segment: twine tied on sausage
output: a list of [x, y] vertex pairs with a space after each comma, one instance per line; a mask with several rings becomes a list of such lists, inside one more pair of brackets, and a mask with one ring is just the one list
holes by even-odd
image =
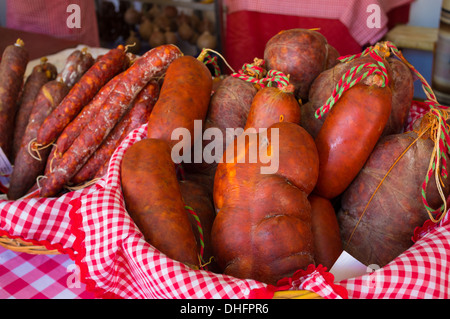
[[192, 215], [196, 223], [197, 229], [199, 234], [200, 248], [199, 260], [201, 265], [200, 268], [203, 268], [205, 264], [203, 257], [204, 253], [204, 237], [203, 230], [200, 219], [193, 208], [187, 205], [185, 205], [185, 209]]
[[[419, 135], [402, 153], [391, 166], [388, 171], [378, 185], [365, 207], [348, 241], [350, 241], [367, 208], [378, 190], [386, 178], [394, 167], [407, 151], [421, 138], [429, 138], [434, 142], [434, 146], [429, 165], [428, 171], [421, 186], [422, 201], [426, 210], [430, 220], [435, 223], [439, 223], [444, 218], [447, 213], [447, 202], [443, 190], [444, 184], [441, 178], [448, 178], [447, 161], [447, 156], [450, 152], [450, 128], [446, 121], [450, 116], [448, 112], [448, 106], [444, 106], [439, 103], [431, 87], [423, 76], [407, 60], [396, 46], [392, 42], [387, 41], [376, 44], [374, 47], [369, 47], [359, 54], [340, 58], [341, 61], [346, 62], [358, 57], [369, 54], [375, 49], [381, 50], [385, 57], [392, 54], [408, 66], [411, 71], [418, 77], [422, 84], [422, 87], [427, 97], [425, 103], [431, 108], [421, 119], [419, 130], [415, 132]], [[433, 209], [429, 204], [426, 197], [426, 190], [433, 173], [435, 177], [436, 186], [443, 203], [438, 209]]]
[[259, 86], [260, 88], [269, 87], [273, 86], [275, 84], [279, 89], [283, 89], [290, 84], [289, 76], [280, 71], [272, 69], [268, 71], [264, 68], [265, 61], [261, 59], [255, 58], [253, 63], [244, 64], [238, 72], [234, 72], [231, 76], [235, 77], [254, 84]]
[[374, 81], [381, 87], [387, 86], [389, 81], [387, 70], [382, 57], [387, 55], [385, 49], [375, 46], [376, 47], [366, 49], [362, 53], [350, 56], [341, 57], [339, 60], [343, 62], [347, 62], [364, 55], [370, 55], [377, 63], [366, 63], [355, 66], [349, 69], [340, 79], [336, 85], [331, 95], [326, 102], [326, 103], [316, 110], [315, 115], [316, 118], [320, 119], [327, 113], [328, 113], [338, 100], [342, 97], [343, 93], [358, 83], [370, 76], [374, 74]]
[[[202, 226], [200, 219], [195, 211], [191, 206], [185, 205], [185, 208], [195, 220], [197, 228], [199, 235], [200, 246], [200, 250], [199, 257], [198, 255], [200, 265], [200, 269], [205, 269], [205, 268], [211, 261], [211, 260], [207, 262], [204, 261], [204, 249], [205, 245], [204, 238], [204, 234]], [[185, 173], [183, 168], [181, 164], [176, 164], [175, 168], [176, 170], [177, 178], [181, 180], [185, 180]]]
[[[418, 134], [421, 135], [422, 132], [427, 133], [429, 138], [434, 142], [434, 147], [430, 161], [429, 168], [421, 188], [422, 200], [430, 219], [435, 223], [440, 222], [445, 216], [447, 212], [447, 200], [443, 192], [444, 183], [442, 182], [442, 178], [448, 178], [447, 161], [447, 157], [450, 152], [450, 128], [446, 121], [449, 117], [449, 107], [440, 104], [431, 87], [426, 80], [414, 66], [408, 62], [401, 52], [392, 42], [387, 41], [382, 44], [387, 47], [390, 51], [394, 55], [409, 67], [409, 68], [421, 81], [423, 90], [427, 97], [425, 102], [430, 108], [429, 112], [423, 116]], [[443, 203], [440, 208], [434, 209], [430, 206], [426, 198], [426, 187], [434, 173], [437, 188]]]
[[213, 68], [214, 72], [214, 76], [219, 77], [221, 74], [220, 65], [219, 67], [217, 55], [213, 56], [208, 52], [213, 52], [217, 54], [215, 51], [205, 48], [204, 47], [197, 58], [197, 59], [202, 62], [206, 65], [211, 64]]

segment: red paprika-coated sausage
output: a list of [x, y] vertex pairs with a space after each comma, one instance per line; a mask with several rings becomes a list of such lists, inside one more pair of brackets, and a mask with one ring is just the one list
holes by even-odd
[[313, 194], [310, 194], [308, 198], [311, 205], [312, 225], [312, 229], [314, 241], [314, 258], [316, 265], [323, 264], [329, 271], [339, 257], [343, 250], [343, 246], [340, 234], [339, 226], [335, 210], [330, 200]]
[[130, 109], [117, 124], [100, 146], [72, 179], [72, 184], [80, 184], [90, 180], [95, 177], [97, 173], [111, 157], [115, 150], [129, 133], [135, 129], [146, 123], [159, 94], [159, 84], [155, 81], [150, 81], [139, 93]]
[[80, 111], [110, 79], [123, 70], [126, 66], [127, 59], [124, 47], [120, 45], [119, 47], [110, 50], [93, 64], [74, 85], [62, 102], [58, 106], [46, 119], [39, 130], [37, 138], [37, 143], [41, 145], [47, 145], [56, 139], [67, 125], [71, 122]]
[[149, 138], [159, 138], [168, 142], [171, 147], [178, 142], [171, 139], [173, 131], [178, 128], [187, 128], [191, 136], [191, 140], [179, 142], [184, 146], [192, 145], [195, 138], [194, 133], [194, 120], [204, 120], [207, 113], [212, 91], [212, 77], [210, 72], [204, 64], [197, 59], [191, 56], [183, 56], [172, 63], [168, 68], [161, 89], [160, 95], [149, 118], [147, 134]]
[[314, 193], [325, 198], [331, 199], [341, 194], [351, 183], [363, 166], [380, 137], [390, 116], [392, 95], [389, 87], [381, 87], [377, 85], [357, 84], [345, 92], [330, 111], [315, 140], [319, 155], [319, 178]]
[[29, 120], [30, 114], [34, 104], [34, 101], [41, 87], [47, 82], [55, 79], [57, 74], [57, 70], [55, 66], [48, 62], [46, 58], [42, 58], [40, 63], [33, 68], [31, 73], [27, 78], [24, 85], [20, 102], [15, 121], [15, 126], [13, 142], [13, 157], [14, 159], [19, 150], [24, 132]]
[[290, 122], [300, 124], [301, 114], [300, 104], [296, 99], [294, 95], [294, 86], [290, 84], [280, 89], [276, 87], [266, 87], [259, 90], [254, 97], [250, 109], [245, 127], [245, 131], [249, 128], [253, 128], [257, 130], [263, 128], [267, 128], [273, 124], [282, 121]]
[[58, 162], [58, 166], [51, 171], [42, 182], [41, 193], [39, 194], [43, 197], [55, 196], [62, 190], [100, 145], [123, 115], [129, 108], [133, 100], [141, 90], [151, 79], [162, 75], [171, 63], [182, 55], [180, 49], [174, 45], [164, 45], [151, 49], [135, 61], [123, 74], [122, 78], [109, 95], [92, 122], [85, 128]]
[[106, 100], [109, 94], [115, 87], [120, 80], [122, 74], [120, 74], [111, 79], [106, 85], [105, 84], [95, 96], [81, 111], [65, 128], [58, 138], [55, 143], [57, 150], [61, 157], [64, 152], [68, 149], [73, 142], [79, 135], [86, 126], [94, 119], [96, 114], [101, 108], [103, 104]]
[[121, 180], [126, 207], [128, 212], [144, 236], [145, 240], [168, 257], [183, 263], [193, 268], [199, 268], [199, 257], [196, 240], [182, 196], [176, 174], [175, 166], [171, 158], [171, 151], [166, 141], [155, 139], [144, 139], [132, 145], [125, 153], [121, 166]]
[[15, 118], [17, 110], [18, 99], [23, 85], [23, 79], [26, 67], [28, 63], [29, 59], [28, 51], [24, 48], [24, 44], [22, 40], [18, 39], [16, 43], [5, 48], [2, 57], [0, 65], [0, 146], [8, 159], [13, 162], [12, 150]]
[[31, 113], [30, 118], [23, 137], [21, 146], [15, 159], [15, 163], [13, 169], [10, 180], [10, 186], [7, 195], [9, 199], [17, 199], [23, 196], [33, 185], [36, 181], [36, 178], [44, 172], [45, 166], [50, 148], [46, 148], [38, 150], [33, 149], [33, 141], [36, 137], [39, 128], [44, 120], [59, 103], [69, 91], [67, 86], [58, 80], [52, 80], [43, 85], [37, 96]]

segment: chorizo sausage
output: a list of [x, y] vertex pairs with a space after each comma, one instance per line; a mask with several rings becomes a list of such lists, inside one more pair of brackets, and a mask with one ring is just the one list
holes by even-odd
[[123, 70], [126, 65], [126, 60], [125, 47], [121, 46], [110, 50], [93, 64], [74, 85], [68, 94], [53, 112], [47, 117], [39, 130], [37, 138], [37, 143], [41, 145], [47, 145], [56, 139], [61, 133], [68, 123], [70, 123], [80, 111], [110, 79]]
[[9, 199], [16, 199], [22, 197], [30, 188], [35, 183], [37, 178], [44, 172], [51, 148], [49, 147], [41, 147], [35, 142], [38, 131], [44, 121], [66, 96], [70, 90], [69, 86], [73, 81], [77, 81], [92, 63], [93, 59], [89, 52], [76, 50], [69, 55], [63, 68], [57, 76], [55, 80], [50, 81], [43, 85], [35, 99], [28, 124], [27, 124], [20, 148], [14, 162], [14, 166], [10, 182], [10, 188], [7, 195]]
[[28, 123], [30, 114], [36, 97], [41, 87], [47, 82], [55, 79], [57, 74], [57, 70], [55, 66], [48, 62], [46, 58], [42, 58], [40, 63], [33, 68], [31, 73], [27, 78], [22, 91], [22, 95], [15, 121], [15, 125], [13, 143], [13, 157], [14, 159], [20, 147], [23, 135], [26, 127]]
[[336, 212], [330, 200], [310, 193], [308, 199], [311, 205], [312, 217], [312, 230], [314, 242], [314, 258], [316, 265], [321, 264], [331, 270], [331, 268], [339, 257], [343, 250], [343, 246], [340, 233], [339, 225], [337, 219]]
[[254, 97], [250, 109], [245, 127], [245, 131], [249, 128], [260, 129], [265, 129], [274, 124], [280, 121], [285, 121], [300, 124], [301, 114], [300, 104], [296, 99], [294, 95], [294, 85], [289, 84], [282, 88], [274, 87], [266, 87], [259, 90]]
[[24, 73], [29, 60], [29, 56], [28, 52], [25, 48], [22, 40], [18, 39], [14, 45], [10, 45], [6, 47], [3, 53], [0, 65], [0, 147], [11, 162], [13, 162], [12, 153], [12, 146], [14, 127], [14, 121], [17, 110], [17, 103], [23, 84]]
[[58, 166], [42, 181], [41, 194], [42, 198], [56, 195], [63, 189], [99, 146], [114, 127], [118, 121], [129, 108], [132, 101], [146, 84], [154, 77], [161, 76], [172, 62], [177, 60], [183, 54], [177, 46], [168, 44], [160, 46], [147, 51], [144, 55], [137, 59], [123, 74], [121, 81], [119, 81], [114, 90], [110, 93], [97, 114], [94, 121], [84, 129], [58, 162]]
[[43, 173], [50, 148], [46, 148], [38, 150], [32, 148], [32, 143], [37, 135], [38, 130], [44, 120], [59, 103], [68, 92], [69, 90], [65, 84], [58, 80], [53, 80], [44, 84], [36, 97], [29, 121], [24, 133], [21, 146], [15, 159], [14, 165], [10, 180], [10, 186], [7, 195], [9, 199], [17, 199], [23, 196], [33, 185], [36, 181], [36, 178]]
[[81, 50], [74, 50], [67, 58], [63, 70], [57, 75], [57, 80], [66, 84], [70, 90], [79, 80], [82, 76], [94, 63], [94, 59], [88, 51], [86, 47]]
[[95, 177], [97, 173], [110, 158], [123, 139], [133, 130], [146, 123], [159, 94], [159, 84], [155, 81], [150, 81], [139, 93], [129, 110], [117, 124], [104, 141], [84, 165], [76, 174], [72, 179], [72, 184], [80, 184]]
[[81, 132], [95, 117], [95, 116], [106, 100], [109, 94], [115, 87], [120, 80], [122, 74], [119, 74], [108, 82], [105, 86], [103, 86], [100, 90], [95, 96], [81, 111], [64, 129], [55, 142], [58, 152], [61, 156], [72, 144], [74, 140], [78, 137]]
[[317, 195], [330, 199], [334, 198], [343, 193], [362, 168], [380, 137], [390, 116], [392, 96], [390, 87], [382, 87], [375, 84], [369, 85], [359, 83], [345, 92], [329, 112], [315, 140], [319, 154], [319, 177], [314, 192]]
[[[170, 258], [186, 264], [192, 268], [199, 268], [199, 258], [196, 239], [183, 200], [179, 184], [177, 179], [175, 166], [171, 158], [171, 151], [166, 141], [157, 139], [144, 139], [132, 145], [125, 153], [121, 166], [121, 180], [126, 209], [142, 233], [146, 241]], [[143, 192], [147, 196], [142, 196]]]
[[204, 121], [207, 113], [212, 91], [212, 77], [210, 71], [205, 65], [197, 59], [191, 56], [183, 56], [173, 62], [168, 68], [161, 89], [159, 98], [155, 105], [148, 122], [147, 136], [150, 138], [159, 138], [167, 141], [171, 147], [178, 142], [172, 140], [172, 132], [178, 128], [185, 128], [190, 132], [191, 139], [187, 141], [180, 141], [180, 149], [189, 149], [197, 137], [194, 134], [194, 120], [200, 120]]

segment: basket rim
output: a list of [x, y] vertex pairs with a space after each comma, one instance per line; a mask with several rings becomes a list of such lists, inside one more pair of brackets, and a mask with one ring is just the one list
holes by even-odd
[[9, 250], [17, 252], [23, 252], [31, 254], [54, 255], [60, 254], [59, 250], [48, 250], [45, 246], [41, 245], [34, 245], [33, 243], [27, 242], [18, 238], [14, 239], [7, 236], [0, 236], [0, 245]]

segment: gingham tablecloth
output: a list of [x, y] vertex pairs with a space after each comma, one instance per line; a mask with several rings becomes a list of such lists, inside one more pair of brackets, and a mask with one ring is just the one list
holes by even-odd
[[[438, 225], [428, 225], [414, 234], [416, 242], [411, 248], [385, 267], [363, 276], [334, 283], [334, 277], [321, 266], [311, 266], [304, 270], [300, 270], [292, 277], [281, 281], [276, 288], [254, 280], [244, 280], [203, 270], [193, 270], [178, 262], [171, 260], [148, 244], [126, 212], [120, 185], [120, 165], [124, 152], [134, 143], [146, 137], [146, 124], [128, 135], [114, 153], [106, 176], [90, 187], [65, 194], [58, 198], [37, 198], [15, 201], [0, 200], [0, 234], [22, 238], [58, 249], [72, 258], [80, 269], [80, 280], [86, 284], [87, 290], [102, 298], [270, 298], [275, 290], [304, 289], [315, 292], [325, 298], [450, 298], [449, 272], [450, 230], [448, 216]], [[413, 109], [412, 117], [419, 117], [421, 112], [420, 106]]]
[[78, 265], [66, 255], [36, 255], [20, 252], [14, 252], [5, 248], [0, 246], [0, 299], [91, 299], [95, 296], [86, 290], [86, 286], [79, 279], [79, 274]]

